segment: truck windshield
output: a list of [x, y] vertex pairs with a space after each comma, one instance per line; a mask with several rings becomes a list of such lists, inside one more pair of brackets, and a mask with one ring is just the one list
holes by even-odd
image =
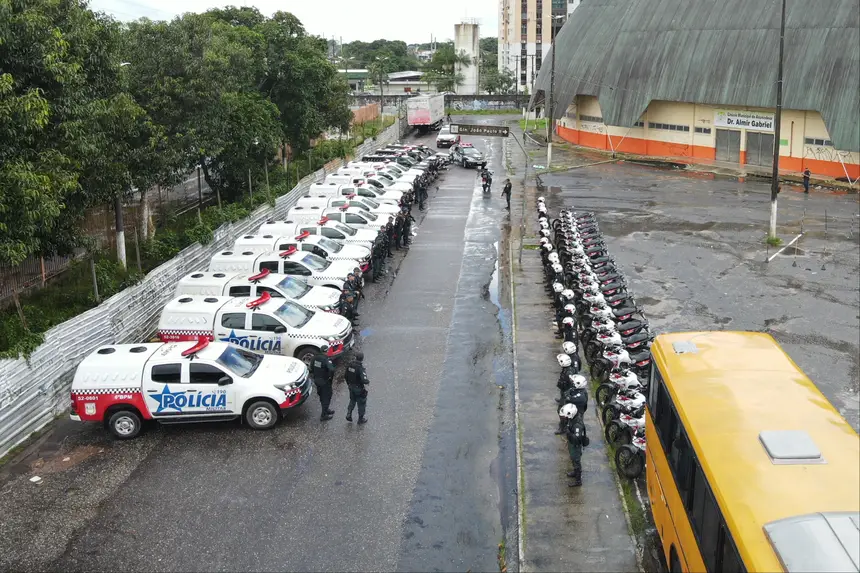
[[287, 277], [278, 283], [278, 287], [284, 294], [286, 296], [293, 299], [298, 299], [309, 292], [311, 288], [305, 281], [292, 277]]
[[371, 221], [376, 221], [378, 218], [378, 216], [368, 211], [362, 209], [360, 213], [359, 214], [366, 219], [370, 220]]
[[387, 180], [390, 184], [394, 182], [394, 177], [384, 172], [377, 172], [378, 177], [380, 178], [383, 183]]
[[380, 204], [372, 199], [366, 197], [364, 198], [363, 198], [361, 202], [368, 207], [372, 209], [376, 209], [380, 207]]
[[339, 252], [344, 248], [341, 244], [333, 240], [326, 237], [320, 237], [318, 244], [331, 253], [335, 253]]
[[310, 321], [314, 314], [311, 310], [307, 309], [296, 303], [288, 301], [275, 311], [275, 315], [293, 328], [301, 328]]
[[233, 346], [228, 346], [215, 362], [243, 378], [250, 378], [263, 360], [263, 356], [250, 351]]
[[321, 272], [328, 268], [331, 264], [331, 262], [327, 261], [321, 257], [311, 253], [307, 253], [302, 259], [302, 263], [314, 271]]
[[341, 223], [336, 222], [333, 226], [335, 229], [345, 234], [345, 235], [352, 236], [356, 235], [357, 231], [353, 228], [348, 226]]

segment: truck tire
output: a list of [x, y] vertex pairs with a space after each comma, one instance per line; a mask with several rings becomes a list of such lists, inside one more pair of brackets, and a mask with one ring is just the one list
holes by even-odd
[[132, 410], [120, 410], [113, 413], [108, 420], [108, 430], [117, 438], [123, 440], [133, 439], [139, 434], [142, 427], [142, 421], [138, 413]]
[[255, 430], [268, 430], [274, 427], [277, 423], [279, 419], [279, 413], [277, 408], [271, 402], [264, 400], [259, 400], [250, 404], [245, 411], [245, 420], [250, 427]]
[[318, 348], [311, 346], [302, 346], [294, 352], [294, 357], [300, 360], [309, 367], [312, 361], [314, 356], [319, 352]]

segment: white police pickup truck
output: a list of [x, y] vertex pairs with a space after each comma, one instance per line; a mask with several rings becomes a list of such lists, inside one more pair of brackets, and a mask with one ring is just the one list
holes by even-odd
[[[347, 204], [337, 208], [327, 208], [322, 210], [322, 215], [330, 220], [342, 222], [347, 224], [355, 228], [364, 228], [371, 229], [378, 232], [385, 226], [388, 221], [388, 216], [381, 216], [366, 211], [358, 207], [354, 207]], [[320, 215], [320, 210], [313, 207], [308, 208], [297, 206], [290, 209], [287, 214], [288, 219], [299, 221], [312, 222], [318, 219]]]
[[323, 217], [317, 221], [309, 223], [292, 220], [274, 221], [268, 221], [259, 227], [258, 234], [269, 234], [277, 236], [295, 236], [307, 231], [312, 235], [319, 235], [348, 244], [357, 244], [372, 249], [375, 242], [379, 237], [379, 233], [368, 229], [360, 229]]
[[363, 272], [368, 269], [371, 256], [371, 250], [358, 244], [348, 244], [305, 231], [293, 237], [275, 237], [271, 235], [245, 235], [236, 240], [234, 244], [234, 251], [257, 250], [271, 251], [273, 250], [281, 252], [294, 248], [299, 251], [312, 253], [327, 260], [334, 261], [346, 260], [359, 262], [359, 268]]
[[295, 358], [263, 355], [225, 343], [202, 341], [111, 345], [98, 348], [83, 360], [76, 370], [71, 387], [71, 420], [103, 423], [116, 438], [131, 439], [139, 435], [144, 420], [156, 420], [162, 423], [175, 423], [217, 421], [241, 418], [254, 430], [267, 430], [277, 424], [283, 412], [303, 404], [313, 392], [307, 366]]
[[293, 246], [282, 252], [275, 251], [261, 252], [252, 250], [244, 251], [222, 251], [213, 256], [209, 265], [209, 272], [261, 272], [266, 269], [273, 273], [301, 277], [311, 285], [321, 286], [341, 290], [350, 273], [354, 273], [356, 268], [361, 268], [358, 260], [348, 260], [328, 261], [312, 253], [300, 252]]
[[296, 206], [305, 207], [315, 207], [321, 210], [328, 208], [337, 208], [346, 205], [358, 207], [378, 215], [396, 215], [402, 210], [395, 204], [378, 202], [371, 198], [367, 197], [360, 197], [355, 194], [347, 196], [335, 197], [320, 195], [314, 195], [308, 194], [299, 199]]
[[342, 316], [308, 309], [293, 301], [272, 298], [267, 292], [257, 299], [222, 297], [184, 296], [171, 300], [162, 311], [158, 325], [158, 338], [163, 341], [197, 340], [202, 337], [230, 343], [251, 350], [270, 354], [294, 356], [308, 365], [316, 352], [324, 351], [333, 357], [339, 356], [353, 344], [353, 333], [350, 321]]
[[404, 193], [400, 191], [387, 190], [371, 185], [363, 185], [359, 186], [349, 185], [340, 185], [332, 183], [332, 184], [313, 184], [308, 191], [308, 195], [315, 197], [346, 197], [356, 194], [362, 197], [370, 198], [380, 203], [385, 203], [398, 206], [402, 203]]
[[339, 312], [340, 294], [335, 289], [308, 285], [306, 281], [297, 277], [272, 273], [267, 269], [256, 274], [212, 272], [197, 272], [188, 274], [179, 281], [174, 296], [189, 295], [201, 295], [257, 298], [266, 292], [273, 298], [284, 298], [292, 300], [308, 308], [330, 312]]

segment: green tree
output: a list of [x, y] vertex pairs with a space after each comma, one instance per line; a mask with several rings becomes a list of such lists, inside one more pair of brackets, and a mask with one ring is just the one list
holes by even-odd
[[425, 65], [424, 74], [425, 81], [435, 85], [438, 91], [451, 91], [456, 92], [457, 87], [463, 84], [464, 76], [456, 71], [458, 67], [472, 64], [471, 59], [462, 51], [456, 53], [453, 44], [445, 44], [438, 48], [431, 60]]
[[369, 43], [356, 41], [344, 45], [344, 53], [355, 60], [355, 67], [367, 69], [375, 59], [385, 56], [390, 58], [389, 72], [419, 69], [419, 61], [409, 52], [407, 43], [400, 41], [376, 40]]
[[481, 80], [481, 88], [489, 94], [509, 94], [515, 92], [515, 79], [512, 73], [507, 69], [499, 71], [496, 67], [482, 69]]

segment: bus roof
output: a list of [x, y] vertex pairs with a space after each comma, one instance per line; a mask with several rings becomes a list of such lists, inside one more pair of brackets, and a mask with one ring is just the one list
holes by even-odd
[[[769, 334], [731, 331], [672, 333], [657, 336], [651, 350], [680, 417], [734, 537], [748, 570], [803, 570], [790, 567], [776, 539], [772, 546], [765, 535], [765, 527], [787, 518], [824, 513], [860, 511], [860, 443], [858, 435]], [[789, 457], [772, 461], [781, 448], [795, 448], [799, 445], [820, 451], [821, 460], [811, 461], [811, 455], [785, 452]], [[795, 546], [805, 541], [811, 554], [828, 542], [810, 532], [794, 538]]]

